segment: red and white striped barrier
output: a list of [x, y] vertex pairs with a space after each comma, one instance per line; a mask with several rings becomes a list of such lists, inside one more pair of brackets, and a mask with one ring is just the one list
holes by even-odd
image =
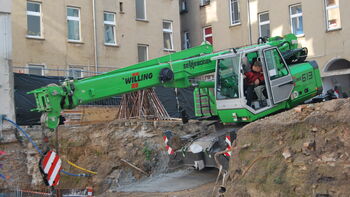
[[166, 146], [167, 153], [170, 155], [174, 154], [174, 152], [172, 148], [168, 145], [168, 141], [169, 141], [167, 137], [164, 135], [163, 138], [164, 141]]
[[224, 154], [224, 155], [230, 157], [232, 154], [231, 150], [232, 146], [231, 136], [227, 135], [225, 139], [226, 144], [227, 142], [227, 148], [225, 149], [229, 151], [225, 153]]
[[42, 171], [44, 174], [45, 183], [49, 186], [54, 186], [58, 185], [60, 178], [61, 164], [62, 162], [58, 155], [53, 151], [48, 151], [44, 156], [40, 164], [40, 167]]
[[91, 187], [87, 187], [87, 197], [92, 197], [93, 195], [93, 188]]

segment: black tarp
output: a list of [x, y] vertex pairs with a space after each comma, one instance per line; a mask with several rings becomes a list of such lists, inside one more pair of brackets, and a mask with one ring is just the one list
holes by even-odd
[[14, 73], [14, 90], [15, 106], [16, 120], [17, 124], [22, 125], [31, 125], [40, 124], [40, 119], [41, 113], [37, 112], [32, 112], [29, 110], [36, 108], [35, 99], [33, 95], [28, 95], [27, 92], [45, 86], [49, 84], [55, 83], [57, 84], [65, 78], [61, 77], [48, 77], [33, 75]]
[[[51, 77], [33, 75], [14, 73], [14, 87], [15, 91], [14, 95], [15, 99], [16, 118], [17, 124], [22, 125], [35, 125], [40, 124], [40, 119], [41, 113], [37, 112], [31, 112], [30, 109], [36, 108], [35, 99], [32, 94], [28, 95], [27, 92], [31, 91], [38, 88], [54, 83], [55, 84], [59, 84], [66, 78], [62, 77], [49, 76]], [[179, 103], [181, 109], [185, 110], [187, 114], [190, 118], [194, 117], [193, 90], [192, 88], [178, 89], [177, 94], [174, 88], [155, 87], [155, 90], [160, 100], [171, 117], [180, 117], [180, 113], [178, 111], [178, 107], [177, 103]], [[119, 95], [111, 98], [93, 102], [92, 102], [87, 105], [115, 105], [119, 104], [120, 99]]]

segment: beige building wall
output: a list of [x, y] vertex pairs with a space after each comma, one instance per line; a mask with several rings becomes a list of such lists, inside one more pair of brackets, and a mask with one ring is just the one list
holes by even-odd
[[[177, 51], [181, 50], [180, 39], [180, 21], [178, 1], [162, 1], [146, 0], [146, 21], [139, 20], [135, 20], [136, 16], [135, 7], [135, 1], [131, 0], [123, 1], [105, 0], [103, 4], [97, 4], [96, 19], [101, 22], [97, 23], [97, 32], [99, 64], [101, 67], [110, 66], [122, 67], [137, 63], [138, 59], [137, 49], [137, 45], [140, 44], [148, 45], [148, 57], [150, 59], [165, 55], [174, 52], [164, 50], [163, 43], [163, 20], [172, 21], [173, 23], [173, 35], [174, 51]], [[117, 46], [108, 46], [104, 45], [103, 18], [103, 11], [113, 12], [116, 13], [116, 20], [117, 24], [116, 28]], [[119, 2], [123, 2], [123, 12], [119, 11]]]
[[[29, 64], [41, 64], [50, 69], [67, 69], [71, 66], [82, 68], [86, 71], [95, 71], [97, 66], [98, 72], [103, 72], [127, 66], [138, 62], [137, 44], [145, 44], [149, 45], [149, 58], [158, 57], [173, 52], [173, 51], [163, 51], [163, 40], [162, 23], [163, 19], [173, 21], [173, 32], [174, 52], [180, 50], [180, 22], [179, 9], [177, 1], [162, 1], [146, 0], [146, 9], [147, 21], [136, 21], [135, 0], [107, 0], [101, 1], [95, 0], [96, 4], [95, 8], [96, 24], [96, 52], [97, 56], [95, 59], [95, 45], [93, 11], [93, 1], [81, 0], [71, 0], [49, 1], [39, 0], [34, 2], [41, 2], [42, 14], [42, 28], [43, 35], [41, 39], [29, 38], [26, 35], [27, 28], [26, 1], [22, 0], [13, 0], [13, 29], [12, 33], [14, 38], [13, 47], [13, 64], [17, 72], [27, 72], [17, 67], [23, 67]], [[67, 38], [67, 6], [80, 8], [81, 34], [81, 42], [69, 42]], [[104, 43], [104, 26], [103, 15], [104, 11], [112, 12], [116, 14], [116, 46], [106, 46]], [[52, 71], [46, 71], [45, 75], [64, 75], [64, 72]], [[120, 12], [120, 3], [122, 2], [124, 11]]]
[[[181, 15], [182, 27], [182, 34], [185, 29], [190, 32], [191, 42], [192, 47], [200, 44], [199, 40], [203, 40], [203, 34], [201, 28], [207, 26], [211, 25], [213, 30], [213, 44], [216, 51], [234, 47], [244, 46], [252, 43], [256, 43], [259, 36], [259, 29], [258, 14], [264, 12], [269, 12], [271, 36], [280, 36], [286, 34], [291, 33], [291, 27], [289, 6], [300, 3], [302, 7], [303, 15], [303, 23], [304, 35], [299, 37], [300, 46], [309, 48], [309, 54], [308, 59], [317, 61], [320, 67], [321, 74], [324, 80], [324, 89], [326, 90], [336, 86], [342, 86], [343, 91], [350, 95], [350, 76], [344, 74], [350, 74], [350, 20], [349, 22], [350, 14], [347, 10], [350, 6], [350, 1], [344, 0], [339, 0], [339, 6], [341, 21], [341, 29], [331, 31], [327, 31], [326, 24], [326, 14], [324, 0], [315, 1], [311, 0], [238, 0], [239, 4], [241, 21], [239, 25], [230, 26], [230, 11], [229, 0], [211, 0], [209, 5], [199, 7], [199, 1], [187, 0], [188, 12]], [[338, 60], [345, 59], [345, 64], [347, 61], [348, 68], [337, 70], [339, 71], [327, 71], [330, 66]], [[191, 20], [188, 18], [201, 18]]]

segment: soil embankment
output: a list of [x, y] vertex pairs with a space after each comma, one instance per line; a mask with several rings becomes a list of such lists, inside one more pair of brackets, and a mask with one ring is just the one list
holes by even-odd
[[257, 121], [248, 125], [239, 131], [237, 141], [237, 145], [234, 149], [233, 157], [230, 162], [230, 178], [227, 185], [228, 190], [225, 196], [254, 196], [258, 197], [285, 196], [350, 196], [350, 99], [338, 99], [327, 102], [298, 106], [297, 108]]

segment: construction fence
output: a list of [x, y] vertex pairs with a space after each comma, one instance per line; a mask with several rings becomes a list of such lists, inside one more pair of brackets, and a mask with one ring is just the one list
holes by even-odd
[[[41, 113], [34, 111], [30, 111], [36, 107], [35, 97], [31, 94], [27, 94], [29, 91], [46, 86], [49, 84], [59, 84], [67, 78], [60, 76], [44, 76], [29, 74], [14, 73], [14, 90], [16, 120], [17, 124], [25, 126], [36, 125], [40, 125], [40, 119]], [[181, 117], [179, 109], [185, 110], [189, 118], [195, 118], [194, 112], [193, 93], [193, 88], [176, 89], [172, 88], [167, 88], [159, 86], [160, 87], [154, 87], [155, 92], [159, 99], [161, 103], [171, 118], [177, 118]], [[84, 105], [91, 106], [118, 107], [120, 103], [122, 95], [118, 95], [110, 98], [92, 102]]]
[[90, 187], [88, 187], [84, 189], [55, 189], [51, 190], [49, 189], [41, 190], [37, 190], [33, 191], [33, 190], [13, 189], [14, 190], [6, 189], [0, 189], [0, 197], [92, 197], [93, 195], [93, 189]]
[[99, 66], [97, 72], [95, 66], [88, 66], [84, 65], [74, 66], [70, 66], [69, 68], [65, 68], [61, 66], [57, 66], [33, 65], [30, 65], [26, 66], [12, 66], [13, 73], [28, 74], [44, 76], [60, 76], [64, 78], [84, 78], [94, 76], [96, 75], [105, 73], [119, 68], [116, 67], [108, 66]]

